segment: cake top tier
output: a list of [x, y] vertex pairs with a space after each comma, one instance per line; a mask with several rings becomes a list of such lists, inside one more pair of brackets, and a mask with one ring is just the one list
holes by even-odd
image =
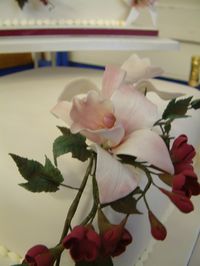
[[[15, 0], [0, 1], [0, 27], [25, 27], [40, 26], [44, 27], [47, 26], [83, 26], [81, 27], [90, 26], [107, 26], [120, 27], [126, 25], [126, 20], [132, 8], [131, 2], [124, 0], [103, 0], [99, 1], [87, 0], [78, 0], [74, 1], [66, 0], [50, 0], [48, 5], [43, 5], [42, 1], [37, 1], [29, 0], [24, 6], [22, 11]], [[140, 8], [141, 15], [135, 14], [135, 18], [138, 17], [137, 21], [134, 23], [134, 27], [151, 27], [152, 23], [151, 16], [148, 12], [150, 8]]]

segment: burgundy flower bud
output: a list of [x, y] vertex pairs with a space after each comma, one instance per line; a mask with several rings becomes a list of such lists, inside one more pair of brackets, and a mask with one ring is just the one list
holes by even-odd
[[151, 227], [151, 233], [153, 237], [157, 240], [162, 240], [162, 241], [166, 238], [167, 234], [167, 231], [163, 224], [159, 221], [155, 215], [149, 210], [148, 214]]
[[30, 266], [53, 266], [54, 262], [54, 259], [52, 255], [47, 247], [43, 245], [37, 245], [28, 250], [28, 251], [25, 256], [25, 258], [23, 262], [24, 263], [28, 264]]
[[180, 173], [186, 166], [191, 164], [193, 159], [195, 155], [195, 150], [193, 146], [187, 143], [188, 139], [186, 135], [180, 135], [180, 136], [176, 138], [172, 146], [171, 151], [171, 155], [172, 159], [175, 169], [175, 173]]
[[65, 248], [70, 250], [71, 257], [77, 262], [80, 261], [95, 261], [99, 254], [100, 244], [101, 246], [100, 236], [93, 230], [92, 226], [77, 226], [72, 230], [73, 231], [64, 238], [62, 243]]
[[103, 256], [110, 256], [115, 257], [113, 256], [118, 256], [124, 252], [126, 248], [126, 246], [130, 244], [132, 241], [132, 237], [130, 233], [124, 227], [124, 225], [120, 224], [118, 225], [113, 225], [107, 230], [102, 234], [102, 240]]
[[189, 198], [188, 198], [182, 193], [176, 193], [168, 191], [164, 189], [160, 188], [161, 192], [162, 192], [167, 196], [168, 196], [170, 200], [174, 203], [179, 210], [185, 213], [188, 213], [194, 210], [194, 206], [193, 205]]
[[111, 224], [110, 222], [102, 211], [103, 210], [99, 209], [98, 214], [98, 223], [100, 231], [102, 242], [102, 247], [101, 254], [103, 257], [112, 256], [112, 257], [117, 256], [124, 252], [126, 250], [126, 246], [132, 242], [132, 237], [130, 233], [125, 229], [125, 225], [127, 220], [127, 216], [122, 220], [120, 224], [114, 225], [116, 224]]

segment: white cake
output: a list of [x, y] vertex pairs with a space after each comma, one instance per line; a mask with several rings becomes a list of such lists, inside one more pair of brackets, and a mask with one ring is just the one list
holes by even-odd
[[130, 1], [124, 0], [78, 0], [74, 1], [68, 0], [50, 0], [48, 6], [43, 5], [41, 1], [37, 0], [29, 0], [24, 6], [22, 11], [15, 0], [0, 0], [0, 30], [17, 29], [30, 29], [69, 28], [119, 28], [152, 29], [156, 30], [152, 22], [151, 16], [149, 13], [148, 8], [144, 8], [140, 9], [140, 15], [136, 21], [127, 27], [126, 22], [127, 17], [130, 13], [131, 7]]
[[[102, 76], [102, 71], [78, 69], [48, 68], [28, 71], [1, 78], [0, 83], [0, 122], [1, 126], [0, 139], [1, 176], [0, 181], [0, 254], [7, 256], [14, 261], [19, 261], [24, 255], [28, 249], [36, 244], [42, 244], [52, 247], [58, 242], [61, 234], [68, 207], [74, 197], [76, 192], [70, 190], [62, 189], [55, 193], [43, 193], [37, 194], [29, 192], [17, 185], [24, 181], [17, 170], [16, 166], [7, 153], [14, 153], [26, 157], [35, 159], [43, 163], [45, 154], [52, 160], [52, 143], [60, 134], [55, 125], [64, 125], [61, 121], [52, 116], [49, 111], [55, 104], [58, 97], [67, 83], [78, 77], [89, 77], [99, 88]], [[126, 252], [122, 255], [114, 260], [114, 266], [118, 266], [122, 265], [126, 266], [141, 265], [144, 260], [140, 260], [144, 252], [146, 257], [152, 242], [148, 219], [142, 204], [138, 208], [143, 211], [145, 215], [135, 215], [128, 220], [127, 228], [133, 235], [134, 242], [128, 246]], [[71, 159], [70, 156], [62, 156], [59, 160], [59, 166], [64, 176], [66, 184], [78, 186], [83, 175], [86, 164], [81, 163], [75, 159]], [[179, 120], [175, 129], [176, 134], [187, 134], [191, 143], [196, 146], [200, 145], [199, 132], [200, 132], [199, 113], [192, 112], [192, 118], [183, 120]], [[170, 208], [171, 204], [166, 197], [156, 190], [152, 189], [148, 194], [148, 199], [153, 208], [155, 213], [161, 220], [165, 220], [170, 213]], [[156, 80], [152, 80], [153, 84], [162, 91], [182, 93], [188, 95], [200, 96], [199, 92], [189, 87]], [[76, 217], [76, 221], [80, 220], [84, 212], [88, 210], [88, 204], [90, 196], [89, 187], [84, 194], [84, 199], [81, 204], [81, 209]], [[151, 99], [159, 104], [161, 111], [167, 102], [161, 100], [152, 92]], [[74, 264], [67, 251], [65, 256], [61, 265], [73, 266]], [[121, 220], [121, 216], [112, 214], [112, 221], [117, 223]], [[175, 235], [177, 228], [168, 228], [169, 232], [172, 229]], [[188, 254], [182, 255], [187, 257], [191, 250], [188, 246]], [[162, 266], [170, 265], [163, 261]], [[180, 250], [175, 253], [180, 257]], [[184, 266], [176, 263], [174, 266]]]

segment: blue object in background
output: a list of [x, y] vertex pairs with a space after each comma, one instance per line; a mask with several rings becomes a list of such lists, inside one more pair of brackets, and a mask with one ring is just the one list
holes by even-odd
[[69, 54], [66, 52], [57, 52], [56, 55], [56, 66], [69, 66]]
[[10, 74], [23, 71], [26, 70], [33, 69], [34, 65], [33, 64], [29, 64], [27, 65], [14, 67], [10, 68], [0, 69], [0, 76], [4, 76]]

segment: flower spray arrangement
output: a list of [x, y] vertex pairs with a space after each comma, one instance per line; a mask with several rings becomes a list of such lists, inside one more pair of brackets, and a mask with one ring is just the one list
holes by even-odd
[[158, 0], [123, 0], [123, 2], [131, 8], [130, 12], [126, 20], [126, 25], [130, 25], [136, 21], [140, 14], [141, 9], [143, 9], [147, 8], [150, 14], [152, 21], [154, 27], [156, 27], [157, 23], [157, 14], [155, 5], [157, 1]]
[[[69, 189], [77, 189], [76, 195], [69, 208], [60, 241], [53, 248], [38, 244], [28, 250], [20, 266], [59, 266], [61, 257], [63, 252], [69, 252], [76, 266], [113, 266], [112, 258], [121, 255], [132, 241], [132, 236], [126, 227], [127, 220], [133, 215], [142, 215], [137, 205], [140, 201], [144, 202], [148, 215], [151, 234], [157, 240], [164, 240], [167, 234], [167, 230], [154, 213], [154, 206], [150, 206], [146, 195], [151, 187], [155, 187], [161, 193], [167, 196], [172, 203], [183, 213], [189, 213], [193, 211], [192, 197], [200, 195], [200, 185], [193, 167], [193, 159], [195, 155], [195, 148], [190, 144], [187, 136], [183, 134], [178, 136], [173, 135], [173, 125], [177, 119], [190, 119], [187, 111], [200, 109], [200, 99], [193, 99], [193, 97], [182, 97], [178, 99], [175, 95], [157, 90], [148, 79], [161, 74], [161, 69], [151, 66], [148, 59], [141, 59], [134, 54], [120, 67], [107, 65], [103, 77], [101, 91], [95, 87], [91, 90], [91, 81], [85, 81], [84, 86], [81, 87], [82, 80], [71, 83], [70, 88], [74, 87], [69, 96], [68, 87], [64, 90], [52, 111], [55, 116], [60, 118], [66, 123], [68, 127], [58, 127], [62, 134], [53, 142], [53, 149], [54, 163], [47, 156], [44, 165], [36, 161], [21, 157], [14, 154], [10, 154], [17, 166], [20, 173], [27, 182], [19, 185], [32, 192], [56, 192], [61, 185]], [[65, 184], [57, 163], [58, 157], [70, 152], [73, 159], [88, 163], [86, 171], [82, 178], [80, 187], [75, 188]], [[92, 208], [77, 225], [72, 222], [89, 180], [92, 184]], [[157, 107], [148, 97], [150, 91], [154, 91], [159, 97], [166, 99], [173, 96], [160, 116]], [[113, 223], [107, 216], [106, 211], [108, 207], [124, 216], [118, 224]], [[141, 178], [145, 179], [145, 186], [141, 188], [140, 183]], [[157, 185], [160, 179], [164, 185]], [[81, 89], [77, 95], [77, 87]]]

